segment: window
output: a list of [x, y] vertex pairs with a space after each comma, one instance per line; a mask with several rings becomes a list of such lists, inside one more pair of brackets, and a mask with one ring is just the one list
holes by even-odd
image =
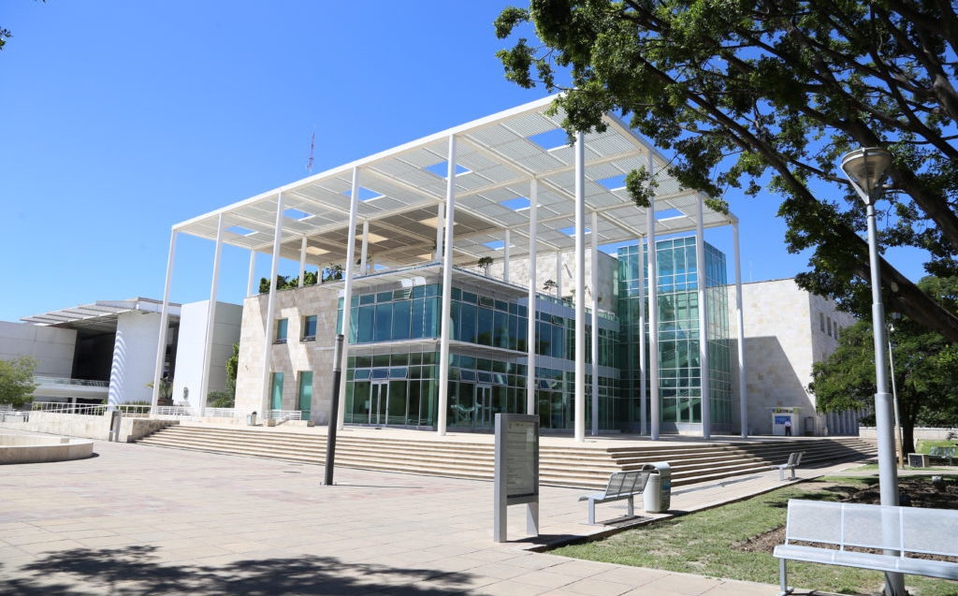
[[820, 323], [821, 331], [824, 332], [826, 331], [825, 321], [825, 317], [824, 313], [820, 312]]
[[281, 410], [283, 401], [284, 377], [284, 372], [275, 372], [272, 376], [271, 409], [276, 410]]
[[314, 341], [316, 336], [317, 322], [317, 316], [314, 315], [304, 317], [303, 326], [303, 341]]
[[300, 375], [298, 407], [302, 414], [301, 415], [304, 420], [310, 417], [312, 398], [313, 382], [313, 375], [312, 371], [301, 371]]
[[287, 342], [288, 319], [285, 318], [277, 320], [276, 328], [275, 343], [283, 344]]
[[828, 336], [832, 337], [832, 321], [830, 317], [827, 317], [827, 332]]

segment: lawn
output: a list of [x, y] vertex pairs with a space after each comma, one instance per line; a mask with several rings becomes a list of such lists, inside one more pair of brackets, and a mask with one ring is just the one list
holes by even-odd
[[[877, 493], [874, 478], [825, 478], [819, 481], [794, 484], [747, 500], [692, 514], [638, 527], [601, 540], [566, 546], [552, 552], [569, 557], [733, 579], [775, 584], [779, 582], [779, 561], [771, 556], [771, 548], [783, 541], [780, 528], [784, 525], [787, 501], [791, 498], [868, 501], [870, 493]], [[880, 592], [884, 581], [883, 573], [835, 566], [789, 562], [789, 584], [804, 590], [817, 590], [845, 594], [871, 594]], [[906, 585], [912, 594], [923, 596], [958, 596], [958, 582], [906, 576]], [[901, 484], [916, 506], [922, 506], [922, 495], [930, 492], [930, 481], [924, 477], [901, 479]], [[954, 491], [954, 500], [958, 501], [956, 478], [948, 478], [948, 496]], [[937, 493], [931, 506], [942, 507], [941, 494]], [[958, 508], [956, 501], [948, 508]]]

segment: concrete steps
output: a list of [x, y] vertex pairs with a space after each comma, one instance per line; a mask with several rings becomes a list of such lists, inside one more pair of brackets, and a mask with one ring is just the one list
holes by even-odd
[[[543, 444], [540, 450], [540, 483], [547, 485], [587, 488], [603, 488], [611, 472], [641, 468], [643, 464], [666, 461], [671, 465], [673, 487], [760, 472], [784, 462], [792, 451], [805, 451], [801, 467], [847, 460], [866, 459], [875, 455], [875, 447], [854, 437], [833, 438], [728, 442], [689, 441], [683, 444], [656, 444], [642, 440], [619, 446], [559, 446]], [[346, 432], [337, 436], [336, 465], [351, 468], [486, 480], [492, 480], [494, 472], [494, 446], [487, 436], [477, 436], [476, 441], [432, 439], [422, 440], [410, 437], [356, 435]], [[312, 432], [179, 425], [166, 428], [140, 440], [141, 444], [225, 454], [268, 458], [321, 465], [325, 459], [326, 436], [323, 428]]]

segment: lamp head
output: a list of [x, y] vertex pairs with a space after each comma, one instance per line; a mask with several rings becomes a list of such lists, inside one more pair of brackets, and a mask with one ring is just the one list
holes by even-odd
[[841, 166], [846, 175], [866, 205], [871, 205], [880, 194], [882, 190], [881, 183], [885, 176], [892, 160], [891, 154], [885, 149], [874, 147], [869, 147], [856, 150], [848, 153], [842, 157]]

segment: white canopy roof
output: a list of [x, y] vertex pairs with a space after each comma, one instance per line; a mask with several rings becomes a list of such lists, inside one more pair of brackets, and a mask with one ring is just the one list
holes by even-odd
[[[511, 230], [511, 257], [528, 254], [530, 180], [538, 179], [538, 225], [535, 233], [539, 251], [568, 251], [574, 249], [574, 151], [560, 126], [563, 114], [547, 115], [554, 97], [547, 97], [323, 172], [175, 225], [173, 230], [215, 241], [219, 214], [224, 214], [224, 243], [258, 251], [272, 251], [278, 195], [282, 193], [284, 209], [281, 256], [298, 262], [304, 235], [307, 240], [307, 262], [318, 266], [345, 263], [353, 170], [358, 168], [360, 189], [357, 217], [357, 257], [363, 221], [369, 224], [369, 251], [377, 265], [396, 267], [432, 261], [435, 253], [438, 206], [445, 202], [448, 140], [454, 134], [457, 142], [454, 245], [456, 265], [475, 265], [479, 257], [502, 258], [506, 229]], [[699, 193], [682, 189], [665, 171], [666, 160], [614, 115], [606, 115], [607, 132], [585, 135], [585, 208], [588, 219], [594, 211], [598, 218], [597, 232], [600, 246], [646, 237], [646, 209], [637, 207], [624, 189], [624, 175], [648, 163], [651, 154], [657, 185], [654, 203], [657, 235], [695, 230]], [[704, 228], [732, 224], [736, 217], [704, 208]]]
[[[94, 303], [56, 310], [27, 317], [20, 319], [25, 322], [43, 326], [53, 326], [71, 328], [83, 331], [102, 333], [112, 333], [116, 331], [118, 316], [124, 313], [134, 311], [153, 313], [161, 313], [162, 301], [138, 297], [125, 300], [99, 301]], [[180, 313], [179, 304], [170, 304], [170, 316], [178, 317]]]

